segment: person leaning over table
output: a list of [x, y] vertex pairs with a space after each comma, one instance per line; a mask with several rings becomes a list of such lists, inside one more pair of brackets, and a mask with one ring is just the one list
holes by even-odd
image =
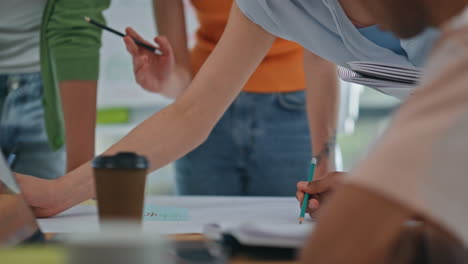
[[[312, 154], [306, 110], [305, 81], [303, 61], [303, 49], [299, 44], [277, 38], [267, 54], [235, 100], [225, 112], [203, 144], [175, 162], [176, 184], [178, 193], [184, 195], [244, 195], [289, 196], [295, 194], [297, 182], [307, 177], [307, 171]], [[171, 46], [173, 51], [169, 60], [163, 60], [149, 70], [159, 74], [146, 79], [147, 71], [142, 70], [136, 71], [136, 80], [147, 90], [175, 98], [182, 93], [214, 49], [226, 26], [233, 0], [191, 0], [200, 26], [196, 32], [196, 41], [193, 49], [189, 51], [187, 44], [183, 0], [154, 0], [154, 9], [157, 22], [158, 34], [166, 37], [159, 37], [154, 40], [164, 46]], [[338, 84], [335, 65], [323, 62], [317, 57], [306, 72], [311, 89], [330, 93], [308, 98], [309, 104], [315, 107], [326, 104], [332, 107], [336, 105]], [[332, 113], [338, 109], [328, 109]], [[325, 145], [324, 141], [316, 144]], [[329, 119], [334, 124], [336, 120]]]
[[[390, 30], [403, 38], [413, 37], [428, 27], [437, 27], [441, 29], [441, 35], [429, 59], [419, 88], [399, 109], [389, 127], [373, 151], [352, 171], [348, 180], [338, 188], [324, 207], [319, 212], [315, 231], [304, 251], [302, 263], [386, 263], [391, 253], [392, 245], [399, 238], [404, 221], [416, 218], [424, 222], [451, 246], [446, 255], [439, 256], [444, 263], [468, 263], [468, 229], [468, 195], [466, 189], [468, 185], [468, 164], [466, 159], [468, 151], [468, 0], [446, 0], [442, 6], [439, 0], [357, 0], [379, 19], [382, 27]], [[420, 263], [436, 263], [429, 259], [420, 259]]]
[[[84, 14], [103, 21], [102, 11], [109, 6], [109, 0], [2, 0], [0, 6], [0, 146], [5, 156], [17, 155], [12, 167], [14, 172], [31, 175], [47, 179], [54, 179], [64, 174], [65, 170], [71, 171], [94, 156], [94, 135], [96, 108], [96, 94], [99, 63], [99, 51], [101, 40], [101, 30], [89, 26], [82, 18]], [[66, 142], [67, 153], [65, 158], [64, 146]]]
[[[130, 150], [147, 156], [151, 163], [150, 171], [152, 171], [181, 157], [202, 143], [253, 73], [277, 37], [283, 38], [298, 42], [307, 50], [305, 68], [310, 67], [317, 56], [325, 59], [324, 65], [331, 63], [344, 65], [349, 61], [375, 61], [405, 65], [422, 65], [425, 55], [437, 33], [429, 30], [411, 40], [398, 40], [394, 35], [380, 31], [375, 25], [379, 22], [365, 11], [362, 6], [350, 0], [323, 0], [319, 1], [299, 0], [284, 1], [266, 0], [237, 0], [232, 8], [228, 24], [218, 44], [189, 86], [177, 99], [174, 103], [146, 120], [108, 150], [105, 154], [111, 154], [124, 150]], [[27, 200], [39, 216], [51, 216], [94, 196], [92, 172], [91, 165], [87, 163], [56, 181], [47, 181], [25, 177], [18, 177]], [[160, 41], [160, 47], [164, 55], [158, 56], [140, 48], [127, 36], [125, 40], [127, 48], [133, 57], [136, 72], [143, 71], [146, 78], [154, 78], [158, 73], [151, 70], [164, 61], [172, 59], [172, 49]], [[325, 138], [331, 135], [327, 121], [330, 117], [326, 107], [313, 111], [321, 114], [312, 120], [312, 132], [317, 140], [314, 127], [321, 127]], [[327, 177], [325, 169], [319, 177]], [[136, 38], [140, 36], [130, 34]]]

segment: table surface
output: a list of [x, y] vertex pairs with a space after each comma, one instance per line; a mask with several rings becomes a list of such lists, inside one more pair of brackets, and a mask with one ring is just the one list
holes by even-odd
[[[180, 221], [144, 221], [142, 229], [146, 232], [165, 234], [179, 234], [202, 233], [205, 226], [213, 223], [226, 225], [249, 222], [260, 222], [270, 225], [287, 225], [293, 223], [298, 223], [298, 219], [300, 212], [299, 204], [294, 197], [232, 197], [210, 196], [150, 196], [145, 199], [146, 205], [155, 206], [187, 209], [188, 213], [188, 218]], [[99, 228], [96, 205], [79, 205], [64, 212], [52, 218], [40, 219], [38, 221], [42, 231], [46, 233], [75, 233], [98, 232]]]
[[[192, 240], [199, 241], [205, 239], [201, 234], [205, 225], [215, 223], [238, 223], [250, 221], [260, 221], [274, 224], [297, 223], [298, 217], [300, 211], [299, 206], [294, 197], [230, 197], [188, 196], [154, 196], [152, 197], [147, 197], [145, 203], [151, 205], [170, 207], [187, 208], [189, 212], [189, 218], [184, 221], [145, 221], [143, 227], [144, 231], [149, 231], [169, 235], [170, 238], [180, 241]], [[44, 233], [71, 233], [98, 232], [99, 229], [96, 206], [88, 202], [86, 206], [82, 205], [71, 209], [55, 217], [46, 219], [39, 219], [39, 224]], [[230, 263], [237, 264], [292, 264], [296, 261], [264, 261], [254, 260], [246, 256], [239, 255], [232, 259]]]

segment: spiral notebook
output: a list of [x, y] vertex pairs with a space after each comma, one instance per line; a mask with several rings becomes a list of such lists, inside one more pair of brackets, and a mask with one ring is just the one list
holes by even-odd
[[420, 68], [412, 66], [406, 66], [373, 62], [359, 61], [354, 62], [349, 62], [347, 67], [338, 66], [338, 74], [342, 80], [370, 87], [383, 93], [403, 100], [410, 96], [414, 91], [414, 90], [422, 76], [422, 71]]

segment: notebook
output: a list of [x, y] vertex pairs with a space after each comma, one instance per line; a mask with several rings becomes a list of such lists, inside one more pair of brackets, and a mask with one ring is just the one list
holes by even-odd
[[421, 69], [413, 66], [406, 66], [373, 62], [359, 61], [354, 62], [349, 62], [347, 67], [338, 66], [338, 74], [342, 80], [362, 85], [367, 86], [390, 96], [403, 100], [410, 96], [414, 91], [414, 90], [422, 76], [422, 72]]

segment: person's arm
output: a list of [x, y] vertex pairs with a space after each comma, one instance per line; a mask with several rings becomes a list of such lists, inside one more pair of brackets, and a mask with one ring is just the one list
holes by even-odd
[[336, 134], [338, 118], [339, 102], [339, 84], [336, 65], [320, 57], [309, 51], [304, 50], [304, 67], [306, 79], [307, 108], [310, 127], [312, 138], [312, 150], [313, 156], [319, 158], [316, 172], [317, 180], [326, 176], [326, 173], [334, 170], [333, 149], [336, 142]]
[[67, 172], [71, 171], [90, 160], [94, 156], [95, 148], [96, 105], [97, 89], [97, 81], [89, 81], [72, 80], [59, 82], [65, 126], [66, 135], [67, 167]]
[[160, 92], [164, 95], [174, 98], [181, 94], [190, 83], [192, 76], [191, 62], [188, 47], [187, 33], [185, 21], [185, 13], [183, 0], [173, 0], [169, 1], [165, 0], [153, 0], [153, 9], [159, 36], [160, 35], [165, 36], [171, 45], [175, 59], [174, 70], [174, 76], [169, 86], [163, 88]]
[[[319, 187], [326, 187], [319, 190], [309, 188], [305, 190], [301, 187], [307, 182], [302, 182], [298, 184], [298, 188], [297, 197], [299, 201], [303, 201], [304, 192], [312, 194], [322, 194], [328, 190], [328, 186], [334, 186], [338, 178], [336, 173], [330, 173], [334, 171], [334, 157], [333, 152], [336, 136], [337, 123], [339, 106], [339, 83], [337, 73], [336, 65], [320, 57], [309, 51], [304, 50], [304, 68], [306, 79], [307, 108], [312, 144], [312, 152], [314, 157], [318, 157], [318, 162], [313, 183], [321, 183]], [[309, 202], [309, 212], [311, 213], [319, 207], [320, 202], [317, 196]]]
[[[67, 152], [67, 171], [73, 170], [92, 158], [94, 154], [95, 128], [96, 118], [96, 104], [97, 82], [99, 67], [99, 51], [101, 44], [101, 30], [86, 23], [83, 19], [84, 14], [100, 21], [104, 20], [102, 13], [109, 5], [109, 0], [83, 0], [78, 4], [67, 1], [54, 1], [49, 4], [45, 13], [42, 26], [44, 42], [40, 48], [47, 52], [41, 56], [42, 69], [45, 79], [54, 80], [45, 82], [46, 108], [50, 106], [51, 96], [58, 97], [61, 103], [56, 105], [54, 111], [58, 112], [63, 111], [63, 118], [65, 125], [65, 141]], [[53, 88], [58, 83], [58, 89]]]
[[[274, 41], [275, 37], [268, 33], [245, 17], [235, 4], [224, 33], [215, 49], [189, 87], [173, 104], [149, 118], [133, 130], [125, 137], [109, 149], [105, 154], [111, 154], [121, 151], [133, 151], [148, 157], [151, 163], [150, 171], [157, 169], [181, 157], [204, 141], [213, 127], [235, 98], [268, 51]], [[33, 186], [24, 181], [20, 181], [26, 198], [35, 209], [37, 216], [50, 216], [58, 213], [84, 200], [94, 197], [94, 189], [90, 162], [63, 177], [55, 181], [35, 182]], [[127, 47], [136, 60], [148, 54], [141, 54], [137, 46], [127, 36], [126, 41]], [[55, 190], [54, 196], [39, 194], [42, 182]]]

